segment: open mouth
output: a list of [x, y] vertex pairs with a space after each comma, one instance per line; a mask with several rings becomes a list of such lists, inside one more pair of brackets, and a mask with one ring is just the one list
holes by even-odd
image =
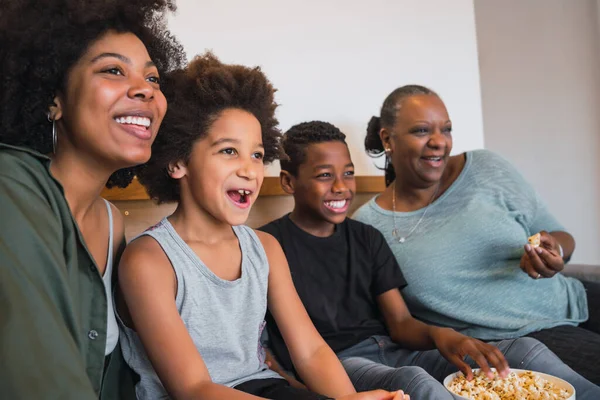
[[120, 117], [116, 117], [115, 120], [117, 123], [127, 125], [134, 125], [146, 128], [146, 129], [150, 127], [151, 123], [151, 119], [146, 117], [134, 116], [122, 116]]
[[428, 156], [426, 157], [421, 157], [421, 159], [425, 161], [428, 164], [433, 167], [437, 167], [441, 166], [444, 159], [444, 157], [442, 156]]
[[350, 203], [349, 199], [345, 199], [343, 200], [338, 200], [326, 201], [324, 202], [324, 206], [329, 210], [335, 213], [345, 213], [348, 209]]
[[247, 208], [251, 205], [250, 196], [253, 192], [249, 190], [245, 189], [236, 189], [227, 191], [227, 194], [231, 201], [237, 206], [241, 208]]
[[145, 116], [133, 115], [122, 115], [114, 118], [115, 122], [116, 122], [121, 126], [123, 130], [136, 137], [143, 140], [148, 140], [152, 138], [152, 132], [150, 128], [152, 122], [151, 118]]

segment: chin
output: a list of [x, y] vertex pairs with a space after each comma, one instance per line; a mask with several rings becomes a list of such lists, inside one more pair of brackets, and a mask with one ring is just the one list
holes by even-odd
[[134, 166], [146, 163], [150, 159], [151, 155], [151, 149], [150, 148], [146, 149], [137, 149], [133, 151], [130, 151], [122, 155], [122, 159], [124, 163], [126, 163], [128, 167]]
[[321, 217], [328, 222], [336, 225], [342, 223], [347, 217], [347, 213], [343, 213], [345, 214], [333, 215], [330, 214], [326, 215], [322, 215]]
[[247, 214], [243, 215], [226, 215], [225, 218], [226, 223], [233, 226], [242, 225], [244, 225], [247, 221], [249, 216], [250, 215]]

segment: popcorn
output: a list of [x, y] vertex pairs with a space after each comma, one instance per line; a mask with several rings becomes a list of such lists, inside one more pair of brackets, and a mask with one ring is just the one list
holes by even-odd
[[506, 379], [501, 379], [494, 370], [494, 379], [490, 380], [481, 370], [474, 372], [474, 377], [471, 381], [467, 381], [465, 377], [460, 375], [453, 379], [447, 387], [453, 393], [472, 400], [565, 400], [571, 397], [572, 394], [530, 371], [516, 372], [510, 372]]
[[536, 248], [540, 246], [541, 242], [541, 235], [540, 233], [536, 233], [528, 238], [528, 243], [533, 247], [531, 248]]

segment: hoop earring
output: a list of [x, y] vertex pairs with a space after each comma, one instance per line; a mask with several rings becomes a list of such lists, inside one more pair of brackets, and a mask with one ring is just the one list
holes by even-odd
[[52, 146], [53, 154], [57, 153], [56, 152], [57, 142], [57, 137], [56, 124], [54, 118], [52, 121]]

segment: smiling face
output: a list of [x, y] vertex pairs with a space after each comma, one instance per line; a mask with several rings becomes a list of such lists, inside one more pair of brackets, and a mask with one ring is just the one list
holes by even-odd
[[143, 163], [149, 159], [151, 152], [151, 146], [167, 109], [166, 99], [160, 90], [158, 72], [142, 42], [133, 33], [117, 33], [110, 31], [94, 42], [74, 65], [69, 72], [64, 90], [55, 97], [55, 106], [51, 107], [50, 114], [56, 121], [58, 141], [57, 152], [76, 151], [94, 160], [99, 164], [111, 169], [118, 169]]
[[330, 141], [328, 142], [314, 143], [307, 146], [305, 150], [305, 161], [298, 166], [297, 176], [289, 175], [290, 183], [293, 192], [295, 203], [295, 213], [316, 222], [320, 221], [335, 225], [343, 222], [346, 217], [350, 205], [354, 197], [355, 185], [354, 168], [347, 145], [339, 141]]
[[402, 100], [397, 114], [396, 123], [390, 131], [383, 129], [381, 135], [385, 147], [391, 149], [391, 158], [396, 174], [396, 178], [415, 187], [427, 187], [439, 182], [448, 162], [452, 148], [452, 125], [445, 106], [441, 99], [435, 95], [415, 95]]
[[258, 196], [264, 175], [262, 133], [259, 121], [250, 113], [237, 109], [227, 109], [221, 113], [211, 126], [206, 136], [196, 142], [193, 146], [189, 162], [171, 175], [179, 179], [182, 203], [191, 198], [196, 207], [216, 220], [232, 225], [240, 225], [246, 222], [251, 207]]

